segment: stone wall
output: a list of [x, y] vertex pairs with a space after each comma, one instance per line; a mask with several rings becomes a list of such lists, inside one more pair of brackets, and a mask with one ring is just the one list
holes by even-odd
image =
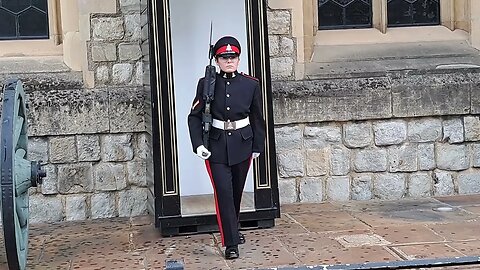
[[291, 79], [295, 78], [296, 47], [295, 39], [292, 36], [292, 18], [290, 10], [274, 10], [270, 9], [267, 13], [268, 17], [269, 44], [270, 46], [270, 59], [272, 78], [276, 80], [287, 79]]

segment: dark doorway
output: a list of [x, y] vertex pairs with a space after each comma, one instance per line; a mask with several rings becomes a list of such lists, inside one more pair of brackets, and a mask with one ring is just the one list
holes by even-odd
[[319, 6], [318, 4], [319, 14], [318, 18], [319, 20], [319, 30], [336, 29], [361, 28], [368, 28], [372, 27], [372, 0], [319, 0]]
[[47, 0], [0, 0], [0, 40], [36, 39], [48, 39], [49, 34], [48, 19], [48, 13]]
[[391, 27], [414, 26], [419, 26], [436, 25], [440, 24], [440, 0], [388, 0], [388, 5], [387, 9], [388, 17], [388, 26]]

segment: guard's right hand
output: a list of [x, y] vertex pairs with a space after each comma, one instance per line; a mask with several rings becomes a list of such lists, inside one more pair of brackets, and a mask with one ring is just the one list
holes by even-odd
[[196, 155], [205, 160], [209, 158], [211, 154], [211, 153], [208, 149], [203, 146], [205, 145], [200, 145], [198, 148], [197, 146]]

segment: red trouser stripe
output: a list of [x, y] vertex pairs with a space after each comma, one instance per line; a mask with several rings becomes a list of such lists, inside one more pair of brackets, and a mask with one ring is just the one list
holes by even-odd
[[221, 237], [222, 246], [225, 246], [224, 241], [224, 236], [220, 213], [219, 209], [218, 204], [217, 194], [215, 185], [211, 171], [210, 163], [207, 159], [205, 162], [208, 174], [209, 174], [212, 185], [214, 192], [214, 196], [216, 212], [217, 222], [218, 224]]

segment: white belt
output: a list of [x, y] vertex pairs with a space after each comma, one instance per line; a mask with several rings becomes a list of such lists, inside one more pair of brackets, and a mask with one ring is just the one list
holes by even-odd
[[236, 130], [247, 126], [250, 124], [249, 119], [248, 117], [245, 118], [240, 120], [234, 121], [223, 121], [215, 119], [213, 119], [212, 126], [219, 129], [226, 130]]

